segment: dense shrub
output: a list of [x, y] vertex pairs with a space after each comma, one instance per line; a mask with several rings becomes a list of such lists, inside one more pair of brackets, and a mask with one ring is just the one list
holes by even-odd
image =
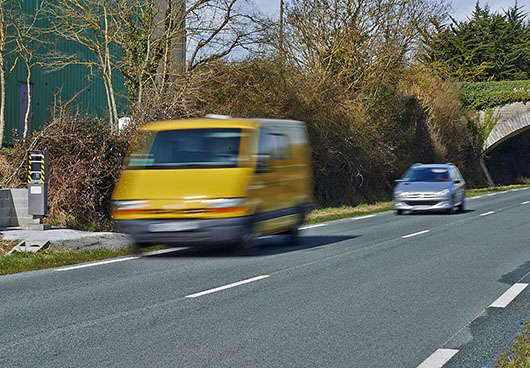
[[0, 157], [0, 180], [7, 185], [14, 187], [26, 185], [26, 159], [28, 150], [48, 150], [50, 157], [49, 190], [49, 212], [46, 220], [54, 225], [67, 226], [83, 229], [111, 229], [109, 210], [109, 200], [121, 163], [120, 157], [124, 155], [127, 145], [129, 132], [118, 134], [112, 133], [109, 124], [104, 121], [81, 116], [62, 110], [57, 112], [50, 123], [26, 141], [16, 141], [13, 148], [4, 152]]
[[530, 100], [530, 81], [500, 81], [496, 82], [468, 82], [460, 84], [462, 100], [464, 105], [476, 110], [485, 110], [496, 106], [518, 102], [526, 102]]
[[173, 87], [163, 93], [152, 91], [143, 104], [135, 106], [133, 118], [138, 123], [161, 119], [197, 116], [213, 113], [242, 117], [284, 118], [301, 120], [307, 122], [313, 154], [315, 196], [319, 206], [326, 206], [372, 202], [389, 198], [396, 179], [414, 162], [454, 162], [471, 178], [472, 185], [483, 184], [477, 159], [479, 155], [479, 142], [475, 116], [466, 112], [460, 102], [459, 89], [448, 83], [443, 83], [425, 68], [401, 66], [401, 79], [373, 80], [374, 90], [379, 86], [383, 90], [375, 103], [372, 98], [373, 90], [366, 84], [366, 91], [349, 91], [337, 78], [299, 73], [293, 68], [282, 68], [282, 64], [271, 58], [232, 64], [219, 62], [177, 79]]

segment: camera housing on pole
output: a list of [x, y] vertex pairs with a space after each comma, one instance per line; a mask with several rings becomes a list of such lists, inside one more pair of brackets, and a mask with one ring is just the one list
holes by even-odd
[[43, 217], [47, 213], [48, 207], [47, 201], [48, 197], [48, 178], [49, 166], [48, 151], [30, 151], [28, 155], [28, 214], [33, 216], [33, 222], [36, 224], [42, 224]]

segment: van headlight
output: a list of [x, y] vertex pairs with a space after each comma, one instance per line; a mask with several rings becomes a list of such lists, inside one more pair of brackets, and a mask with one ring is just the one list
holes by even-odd
[[435, 193], [435, 195], [440, 196], [444, 196], [450, 193], [450, 190], [449, 189], [445, 189], [441, 191]]
[[112, 201], [112, 209], [115, 210], [131, 210], [144, 208], [149, 206], [149, 202], [145, 200], [119, 200], [117, 201]]
[[408, 197], [408, 192], [402, 191], [397, 190], [397, 191], [394, 192], [395, 197]]
[[120, 216], [124, 216], [137, 215], [143, 213], [144, 209], [149, 207], [150, 204], [149, 201], [143, 200], [119, 200], [111, 202], [111, 214], [113, 218]]
[[217, 198], [219, 199], [214, 199], [202, 200], [201, 202], [208, 208], [218, 209], [223, 208], [232, 208], [241, 207], [243, 203], [244, 199], [242, 198]]

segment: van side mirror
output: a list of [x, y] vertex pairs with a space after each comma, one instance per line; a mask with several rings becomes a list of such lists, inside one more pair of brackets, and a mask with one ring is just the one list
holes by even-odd
[[271, 155], [269, 154], [259, 154], [261, 155], [257, 155], [256, 166], [256, 173], [264, 173], [270, 171], [270, 165]]

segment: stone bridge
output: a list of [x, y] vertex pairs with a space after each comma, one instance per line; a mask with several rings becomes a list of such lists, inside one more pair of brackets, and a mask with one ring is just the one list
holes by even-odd
[[[483, 147], [483, 154], [480, 162], [490, 186], [494, 186], [494, 183], [484, 160], [491, 151], [504, 142], [514, 136], [530, 129], [530, 103], [517, 102], [508, 105], [500, 106], [494, 109], [493, 118], [498, 120], [485, 141]], [[483, 110], [481, 113], [481, 121], [484, 120], [486, 114]]]
[[[489, 134], [483, 146], [483, 153], [486, 154], [510, 138], [529, 129], [530, 129], [530, 103], [519, 102], [495, 108], [493, 117], [499, 119], [495, 126]], [[484, 119], [485, 113], [481, 111], [481, 118]]]

